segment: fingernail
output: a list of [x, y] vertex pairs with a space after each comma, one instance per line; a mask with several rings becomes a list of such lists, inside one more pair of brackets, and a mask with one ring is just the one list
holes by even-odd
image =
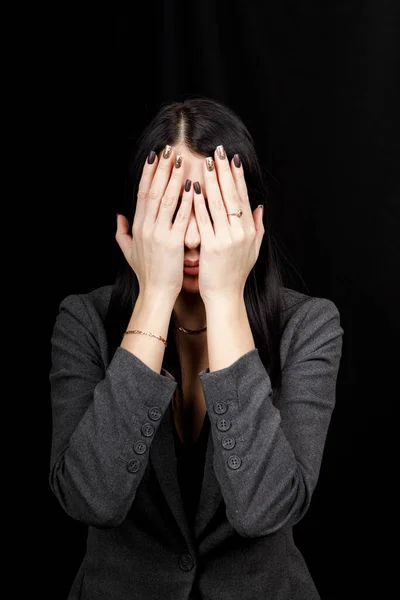
[[192, 183], [190, 179], [187, 179], [185, 183], [185, 190], [186, 192], [190, 191], [191, 187], [191, 183]]
[[213, 161], [212, 157], [207, 157], [206, 160], [207, 169], [210, 171], [212, 171], [214, 168], [214, 159]]
[[182, 163], [182, 157], [181, 155], [177, 155], [177, 156], [175, 160], [175, 168], [179, 169]]
[[148, 162], [149, 164], [153, 164], [156, 156], [156, 153], [153, 151], [151, 151], [148, 156]]
[[241, 160], [239, 154], [235, 154], [233, 158], [235, 166], [238, 168], [240, 168], [241, 164]]
[[226, 156], [223, 145], [218, 145], [216, 149], [218, 155], [221, 160], [224, 160]]
[[163, 152], [163, 158], [168, 159], [170, 155], [172, 150], [172, 147], [170, 145], [166, 145]]
[[264, 206], [265, 205], [262, 204], [258, 205], [258, 208], [262, 208], [263, 213], [264, 211]]
[[197, 194], [200, 194], [201, 192], [201, 187], [199, 182], [194, 182], [193, 187], [194, 185], [194, 189]]

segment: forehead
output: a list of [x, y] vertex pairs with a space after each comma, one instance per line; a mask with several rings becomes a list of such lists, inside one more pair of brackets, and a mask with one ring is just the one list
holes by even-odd
[[[183, 180], [189, 179], [193, 182], [198, 181], [203, 188], [204, 181], [204, 173], [205, 157], [192, 152], [183, 144], [181, 145], [176, 145], [172, 146], [175, 156], [181, 155], [183, 159], [182, 167], [183, 169]], [[162, 153], [161, 151], [158, 157], [161, 157]], [[182, 184], [182, 190], [184, 185]]]
[[[179, 155], [183, 157], [183, 162], [187, 168], [189, 167], [197, 169], [198, 168], [202, 168], [205, 158], [204, 156], [191, 152], [185, 145], [176, 145], [171, 147], [174, 149], [175, 156]], [[159, 154], [159, 159], [162, 155], [162, 150]]]
[[181, 145], [171, 146], [176, 154], [176, 155], [180, 155], [184, 158], [186, 162], [193, 164], [202, 164], [205, 159], [206, 158], [201, 155], [194, 153], [190, 150], [183, 144]]

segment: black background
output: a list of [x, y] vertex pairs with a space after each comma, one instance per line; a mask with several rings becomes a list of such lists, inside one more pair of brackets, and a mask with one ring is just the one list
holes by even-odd
[[123, 13], [62, 11], [47, 16], [47, 24], [37, 42], [41, 55], [39, 96], [45, 141], [43, 189], [49, 197], [36, 233], [45, 242], [38, 255], [43, 281], [40, 297], [43, 350], [38, 357], [40, 402], [37, 408], [40, 420], [41, 460], [35, 460], [35, 485], [40, 487], [40, 511], [37, 521], [44, 550], [36, 574], [43, 597], [65, 598], [84, 551], [85, 528], [62, 512], [47, 483], [52, 429], [48, 380], [51, 331], [60, 300], [69, 293], [84, 292], [113, 281], [116, 266], [115, 217], [122, 205], [122, 193], [131, 144], [162, 102], [200, 93], [228, 103], [242, 118], [254, 138], [263, 165], [269, 170], [274, 224], [291, 266], [306, 284], [310, 294], [332, 299], [339, 308], [344, 335], [343, 356], [338, 378], [337, 403], [329, 432], [320, 479], [308, 514], [295, 531], [323, 600], [372, 597], [390, 598], [396, 570], [389, 545], [395, 526], [395, 447], [394, 404], [398, 401], [399, 267], [399, 129], [398, 46], [399, 22], [396, 1], [319, 3], [311, 0], [300, 2], [210, 1], [193, 2], [152, 0]]

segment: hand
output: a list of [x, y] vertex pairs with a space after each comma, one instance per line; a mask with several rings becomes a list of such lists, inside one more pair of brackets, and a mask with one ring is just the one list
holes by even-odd
[[[213, 159], [214, 169], [209, 171], [204, 160], [204, 182], [205, 188], [200, 194], [194, 193], [194, 205], [196, 218], [201, 238], [201, 248], [199, 262], [199, 292], [204, 302], [218, 298], [233, 298], [243, 294], [246, 280], [258, 257], [264, 233], [264, 227], [262, 221], [263, 208], [256, 208], [252, 214], [244, 176], [243, 166], [236, 167], [232, 159], [231, 166], [227, 158], [221, 158], [215, 150]], [[226, 212], [235, 212], [239, 210], [243, 211], [242, 217], [228, 216]], [[207, 196], [212, 223], [205, 204], [204, 196]]]
[[[137, 202], [131, 236], [128, 220], [122, 215], [118, 215], [116, 239], [126, 259], [138, 278], [141, 294], [150, 293], [165, 294], [175, 301], [181, 290], [183, 282], [184, 238], [192, 209], [193, 187], [187, 192], [181, 191], [184, 184], [182, 166], [177, 166], [173, 149], [169, 147], [171, 152], [166, 159], [162, 154], [159, 160], [156, 156], [153, 164], [145, 163], [138, 188]], [[182, 201], [173, 223], [173, 218], [178, 201], [182, 195]]]

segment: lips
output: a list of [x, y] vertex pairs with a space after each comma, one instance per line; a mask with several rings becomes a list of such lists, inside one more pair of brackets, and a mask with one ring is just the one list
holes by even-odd
[[187, 260], [184, 261], [184, 266], [187, 267], [198, 267], [199, 265], [199, 260], [195, 261]]

